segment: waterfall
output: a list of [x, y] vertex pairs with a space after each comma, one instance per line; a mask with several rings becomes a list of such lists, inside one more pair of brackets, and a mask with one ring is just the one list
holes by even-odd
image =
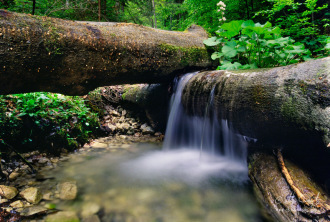
[[242, 163], [246, 163], [247, 153], [247, 146], [243, 136], [233, 132], [228, 121], [224, 119], [218, 120], [217, 116], [214, 110], [214, 96], [215, 86], [213, 86], [209, 96], [208, 102], [205, 109], [205, 113], [203, 117], [197, 116], [191, 116], [187, 115], [181, 102], [182, 93], [184, 88], [187, 83], [196, 73], [186, 74], [175, 82], [174, 92], [171, 99], [170, 112], [168, 120], [163, 148], [166, 150], [179, 149], [193, 149], [200, 150], [201, 154], [204, 153], [215, 155], [219, 155], [231, 159], [239, 160]]
[[169, 180], [182, 181], [194, 185], [203, 183], [209, 179], [216, 179], [222, 181], [231, 181], [238, 184], [246, 182], [248, 179], [246, 143], [241, 135], [234, 133], [231, 129], [229, 121], [222, 119], [218, 120], [213, 104], [216, 99], [215, 95], [216, 87], [214, 86], [210, 93], [207, 106], [205, 108], [205, 113], [204, 117], [187, 115], [181, 102], [182, 93], [184, 88], [187, 83], [196, 73], [191, 73], [175, 80], [173, 97], [171, 99], [170, 112], [162, 150], [152, 151], [141, 156], [129, 163], [125, 164], [125, 172], [131, 177], [151, 181], [171, 181]]

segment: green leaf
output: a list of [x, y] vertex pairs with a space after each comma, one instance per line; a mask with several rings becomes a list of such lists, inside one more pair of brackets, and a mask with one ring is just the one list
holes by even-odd
[[232, 58], [236, 56], [237, 54], [237, 50], [236, 48], [231, 46], [225, 45], [222, 49], [222, 51], [223, 55], [229, 58]]
[[242, 28], [250, 27], [254, 27], [255, 25], [255, 23], [251, 20], [246, 20], [248, 21], [244, 21], [242, 25]]
[[204, 44], [208, 46], [214, 46], [218, 45], [221, 41], [216, 37], [212, 37], [210, 38], [209, 38], [203, 41]]
[[328, 43], [325, 45], [325, 49], [330, 50], [330, 43]]
[[218, 52], [214, 52], [211, 56], [212, 59], [214, 60], [222, 57], [223, 55], [223, 53]]
[[219, 66], [220, 69], [225, 70], [232, 70], [239, 69], [242, 65], [240, 63], [236, 62], [232, 63], [227, 61], [227, 63], [226, 61], [223, 65]]
[[239, 33], [242, 29], [242, 25], [244, 21], [240, 20], [235, 20], [228, 23], [224, 23], [221, 27], [224, 31], [221, 31], [219, 34], [219, 35], [227, 38], [230, 39], [235, 36], [239, 34]]

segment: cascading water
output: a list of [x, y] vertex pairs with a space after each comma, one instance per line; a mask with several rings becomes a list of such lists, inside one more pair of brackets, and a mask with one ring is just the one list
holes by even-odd
[[227, 120], [218, 120], [213, 108], [215, 86], [210, 93], [204, 117], [187, 115], [181, 102], [182, 93], [184, 88], [187, 83], [196, 73], [191, 73], [185, 75], [179, 79], [175, 79], [174, 90], [171, 100], [171, 105], [163, 147], [163, 151], [155, 151], [139, 158], [129, 167], [135, 169], [132, 174], [139, 172], [139, 177], [152, 178], [166, 178], [182, 180], [190, 183], [201, 182], [208, 178], [215, 178], [229, 180], [236, 182], [243, 182], [247, 180], [247, 145], [242, 136], [234, 133], [231, 129]]
[[236, 134], [229, 128], [229, 124], [227, 120], [220, 120], [219, 122], [213, 108], [215, 85], [211, 90], [208, 103], [206, 106], [204, 117], [190, 116], [187, 115], [184, 110], [181, 102], [182, 92], [186, 84], [195, 73], [192, 74], [188, 74], [184, 76], [178, 81], [176, 81], [175, 91], [171, 99], [171, 106], [164, 143], [164, 149], [175, 149], [179, 148], [198, 149], [209, 154], [220, 155], [231, 159], [235, 159], [245, 164], [246, 162], [247, 149], [246, 144], [241, 135]]

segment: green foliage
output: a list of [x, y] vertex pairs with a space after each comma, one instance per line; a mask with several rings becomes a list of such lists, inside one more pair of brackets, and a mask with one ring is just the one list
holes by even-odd
[[320, 49], [325, 47], [324, 40], [326, 37], [322, 35], [325, 31], [329, 25], [330, 21], [329, 17], [330, 13], [325, 10], [330, 6], [317, 0], [306, 0], [297, 2], [292, 0], [273, 0], [273, 5], [271, 9], [267, 9], [261, 10], [255, 16], [263, 15], [267, 17], [267, 19], [271, 21], [284, 30], [282, 33], [285, 36], [289, 36], [305, 44], [308, 49], [312, 52], [313, 56], [327, 56], [326, 51]]
[[311, 54], [302, 43], [297, 43], [291, 38], [281, 36], [281, 30], [277, 27], [272, 27], [271, 23], [268, 22], [263, 25], [259, 23], [255, 23], [250, 20], [246, 21], [238, 20], [223, 24], [217, 32], [218, 37], [212, 37], [204, 41], [204, 45], [216, 47], [216, 51], [212, 55], [212, 59], [219, 59], [221, 63], [218, 69], [240, 69], [259, 68], [272, 67], [286, 65], [310, 59], [309, 55]]
[[69, 97], [58, 94], [46, 93], [28, 93], [26, 94], [19, 94], [4, 96], [0, 96], [0, 138], [4, 140], [8, 143], [16, 147], [20, 147], [25, 150], [40, 149], [50, 149], [47, 147], [60, 148], [65, 148], [74, 149], [88, 141], [88, 140], [98, 128], [99, 124], [97, 115], [91, 112], [81, 97]]

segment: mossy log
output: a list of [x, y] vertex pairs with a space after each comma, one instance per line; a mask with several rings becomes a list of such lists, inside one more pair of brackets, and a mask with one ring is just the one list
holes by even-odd
[[175, 74], [191, 70], [197, 70], [212, 66], [209, 55], [202, 41], [208, 37], [206, 32], [201, 27], [193, 26], [185, 32], [178, 32], [159, 30], [134, 24], [116, 23], [80, 22], [15, 13], [0, 9], [0, 94], [7, 94], [40, 91], [58, 92], [70, 95], [82, 95], [99, 86], [138, 83], [159, 83], [170, 81]]
[[[329, 197], [323, 189], [313, 181], [312, 177], [304, 170], [296, 164], [289, 160], [282, 157], [282, 163], [278, 162], [275, 156], [263, 153], [257, 153], [252, 155], [249, 167], [249, 176], [253, 182], [253, 186], [257, 199], [261, 202], [264, 207], [264, 213], [272, 218], [276, 221], [282, 222], [293, 221], [329, 221], [329, 214], [328, 207]], [[291, 185], [287, 180], [281, 171], [281, 164], [284, 165], [287, 172], [290, 175]], [[299, 190], [300, 194], [304, 199], [304, 201], [297, 197], [296, 192], [292, 192], [292, 185], [294, 182], [295, 189]]]
[[254, 138], [263, 144], [267, 143], [272, 147], [276, 145], [280, 146], [284, 144], [299, 148], [308, 146], [311, 147], [329, 147], [330, 139], [330, 57], [309, 61], [308, 62], [270, 69], [263, 69], [240, 71], [208, 71], [199, 73], [192, 78], [185, 87], [182, 100], [187, 112], [200, 115], [204, 115], [206, 105], [209, 99], [211, 90], [214, 88], [214, 105], [215, 111], [219, 119], [227, 119], [231, 123], [231, 127], [243, 135]]

